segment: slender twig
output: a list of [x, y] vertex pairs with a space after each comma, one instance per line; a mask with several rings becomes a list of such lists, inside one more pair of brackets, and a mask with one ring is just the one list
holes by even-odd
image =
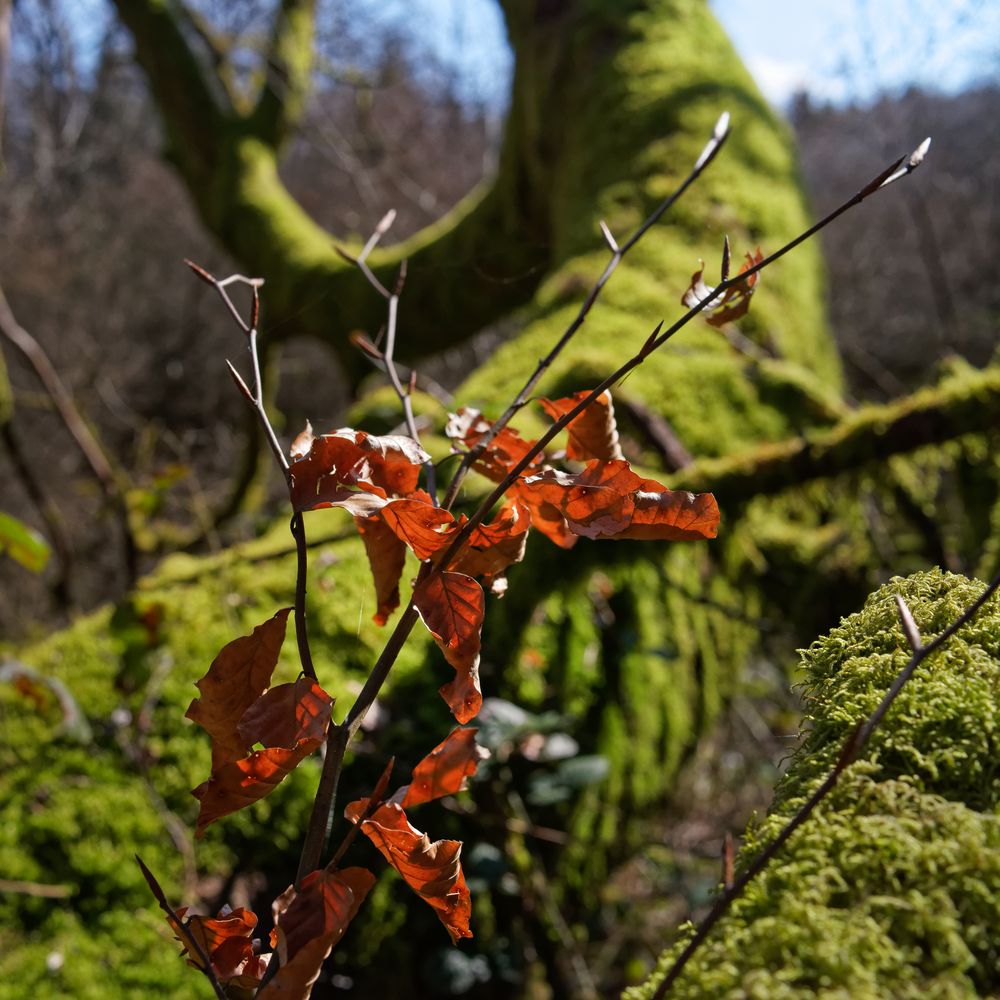
[[[667, 331], [661, 333], [662, 323], [657, 326], [640, 350], [560, 418], [543, 434], [478, 507], [435, 564], [423, 563], [414, 586], [446, 570], [474, 530], [489, 514], [497, 502], [559, 433], [603, 392], [645, 361], [648, 356], [697, 315], [730, 286], [745, 279], [751, 270], [747, 270], [714, 288]], [[347, 747], [376, 698], [418, 617], [411, 597], [350, 710], [340, 727], [331, 727], [331, 735], [337, 731], [337, 747], [329, 747], [321, 776], [320, 786], [329, 810], [333, 808], [334, 794]], [[761, 270], [857, 204], [902, 174], [898, 170], [907, 158], [902, 157], [881, 173], [858, 193], [807, 231], [756, 265], [751, 272]], [[314, 868], [333, 815], [314, 808], [307, 837]], [[906, 174], [919, 165], [918, 150], [911, 158]]]
[[[407, 264], [405, 259], [401, 264], [396, 282], [391, 292], [382, 284], [369, 267], [367, 258], [391, 226], [396, 216], [395, 210], [390, 210], [380, 221], [358, 256], [354, 257], [338, 247], [337, 252], [346, 260], [358, 267], [371, 285], [387, 302], [387, 319], [384, 350], [377, 353], [401, 405], [408, 433], [413, 440], [419, 444], [420, 438], [413, 411], [411, 398], [416, 374], [411, 370], [409, 388], [404, 388], [399, 376], [394, 357], [399, 301], [406, 278]], [[427, 490], [436, 506], [436, 474], [433, 462], [429, 460], [423, 465]], [[374, 357], [367, 345], [362, 347], [369, 356]]]
[[330, 861], [326, 866], [326, 871], [331, 872], [336, 869], [366, 820], [370, 819], [383, 803], [388, 785], [395, 763], [395, 757], [391, 757], [388, 762], [368, 799], [368, 803], [360, 816], [355, 820], [338, 847]]
[[186, 940], [189, 946], [202, 962], [202, 970], [211, 983], [218, 1000], [227, 1000], [226, 994], [216, 976], [210, 956], [206, 952], [200, 940], [191, 931], [186, 921], [181, 919], [168, 902], [164, 893], [156, 878], [136, 853], [135, 859], [149, 887], [160, 907], [167, 915], [171, 924]]
[[31, 365], [70, 435], [78, 447], [93, 475], [97, 480], [107, 501], [118, 511], [123, 535], [124, 559], [127, 581], [130, 587], [138, 576], [138, 547], [131, 529], [127, 501], [107, 455], [77, 407], [72, 396], [43, 347], [17, 320], [6, 298], [0, 288], [0, 331], [23, 355]]
[[694, 954], [707, 938], [712, 930], [753, 879], [764, 870], [792, 835], [807, 819], [834, 787], [845, 769], [862, 751], [903, 688], [921, 663], [945, 644], [961, 628], [970, 622], [1000, 587], [1000, 574], [997, 574], [979, 597], [947, 628], [929, 643], [923, 644], [908, 608], [902, 598], [897, 595], [896, 601], [903, 630], [913, 654], [872, 713], [852, 730], [844, 742], [835, 765], [831, 771], [775, 837], [718, 898], [710, 911], [698, 925], [691, 939], [670, 968], [653, 995], [653, 1000], [662, 1000]]
[[[289, 482], [289, 462], [283, 451], [266, 410], [264, 399], [258, 344], [258, 328], [260, 312], [259, 290], [265, 280], [260, 278], [250, 278], [237, 274], [219, 280], [189, 259], [184, 261], [197, 276], [215, 289], [223, 301], [237, 325], [247, 337], [252, 371], [253, 389], [250, 388], [231, 362], [227, 361], [229, 372], [240, 392], [255, 411], [273, 455], [287, 482]], [[290, 530], [296, 543], [297, 561], [295, 608], [296, 640], [303, 673], [315, 681], [317, 677], [312, 658], [308, 635], [306, 603], [308, 568], [308, 545], [303, 514], [295, 512], [290, 523]], [[233, 284], [246, 284], [251, 290], [252, 298], [249, 322], [244, 319], [226, 289]]]
[[575, 317], [548, 353], [542, 359], [509, 406], [489, 430], [464, 457], [451, 482], [443, 500], [443, 506], [448, 510], [453, 505], [463, 482], [475, 462], [492, 441], [527, 402], [540, 379], [581, 327], [605, 286], [624, 257], [683, 195], [715, 158], [729, 135], [729, 112], [724, 112], [717, 121], [712, 135], [689, 174], [677, 189], [662, 201], [624, 244], [618, 245], [604, 221], [600, 222], [601, 232], [612, 254], [602, 273], [588, 294]]

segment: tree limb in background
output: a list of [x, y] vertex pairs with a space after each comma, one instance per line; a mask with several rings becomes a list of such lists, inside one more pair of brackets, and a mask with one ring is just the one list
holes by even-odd
[[116, 475], [104, 450], [93, 434], [47, 354], [35, 338], [18, 323], [3, 293], [0, 288], [0, 333], [21, 352], [31, 365], [67, 429], [83, 456], [91, 472], [99, 484], [105, 497], [119, 515], [123, 537], [124, 563], [128, 586], [135, 582], [138, 572], [138, 549], [130, 527], [128, 507]]
[[701, 461], [677, 473], [668, 484], [673, 488], [696, 489], [709, 482], [715, 492], [729, 504], [748, 501], [756, 496], [774, 494], [815, 479], [832, 477], [928, 445], [935, 445], [1000, 424], [1000, 367], [995, 366], [918, 391], [889, 404], [864, 406], [830, 429], [813, 432], [793, 439], [760, 446], [743, 454]]

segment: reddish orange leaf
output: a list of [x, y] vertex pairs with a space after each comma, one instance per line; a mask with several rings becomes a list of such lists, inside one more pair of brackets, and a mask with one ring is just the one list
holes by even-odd
[[641, 478], [633, 472], [625, 461], [605, 462], [594, 461], [580, 473], [573, 475], [550, 469], [521, 483], [523, 494], [552, 506], [565, 518], [570, 532], [590, 538], [626, 538], [672, 540], [689, 540], [716, 537], [719, 523], [718, 507], [712, 495], [670, 491], [654, 480]]
[[451, 513], [430, 503], [414, 499], [400, 499], [389, 502], [380, 513], [389, 529], [422, 560], [426, 560], [449, 543], [454, 533], [455, 520]]
[[[622, 459], [611, 394], [606, 390], [590, 403], [585, 410], [570, 422], [566, 429], [569, 439], [566, 454], [569, 459], [577, 461], [587, 461], [595, 459], [606, 461]], [[555, 400], [540, 398], [539, 402], [553, 421], [557, 421], [577, 406], [590, 392], [585, 390], [568, 397]]]
[[444, 572], [432, 576], [418, 584], [413, 593], [413, 602], [421, 618], [449, 662], [457, 672], [456, 678], [439, 689], [459, 723], [466, 723], [477, 714], [482, 704], [479, 676], [480, 633], [484, 615], [484, 596], [481, 586], [472, 578], [460, 573]]
[[334, 433], [314, 438], [305, 457], [293, 462], [289, 470], [291, 500], [295, 510], [303, 511], [327, 507], [342, 507], [357, 516], [370, 516], [382, 508], [388, 496], [409, 494], [416, 489], [422, 464], [430, 458], [411, 438], [399, 436], [378, 437], [350, 429], [342, 429]]
[[303, 760], [321, 745], [330, 717], [333, 700], [313, 681], [301, 677], [295, 684], [280, 685], [268, 692], [244, 715], [239, 727], [241, 737], [251, 743], [265, 743], [265, 749], [253, 752], [244, 759], [228, 762], [214, 770], [210, 778], [192, 791], [201, 804], [195, 834], [199, 839], [208, 825], [265, 797]]
[[298, 893], [292, 885], [274, 901], [273, 907], [275, 926], [271, 939], [279, 954], [280, 968], [276, 975], [258, 995], [258, 1000], [308, 1000], [325, 959], [341, 938], [375, 882], [374, 876], [364, 868], [349, 868], [331, 872], [325, 870], [313, 872], [306, 876]]
[[256, 627], [251, 635], [239, 638], [226, 645], [215, 658], [207, 673], [197, 684], [201, 697], [193, 700], [185, 716], [201, 725], [212, 738], [212, 769], [244, 756], [247, 746], [238, 735], [237, 726], [244, 713], [268, 686], [285, 637], [287, 617], [291, 609], [287, 608], [277, 612], [272, 619]]
[[375, 583], [377, 607], [373, 620], [382, 627], [388, 618], [400, 604], [399, 583], [405, 563], [406, 546], [377, 514], [366, 518], [355, 518], [355, 523], [362, 538]]
[[471, 902], [460, 861], [462, 843], [449, 840], [431, 842], [427, 836], [410, 825], [402, 808], [394, 803], [385, 803], [367, 820], [361, 823], [362, 830], [413, 890], [434, 908], [455, 944], [461, 938], [470, 937]]
[[[516, 430], [505, 426], [489, 444], [473, 466], [476, 471], [497, 483], [503, 479], [514, 465], [523, 458], [536, 442], [523, 440]], [[492, 427], [491, 422], [482, 417], [478, 410], [462, 407], [457, 414], [451, 414], [445, 432], [449, 438], [460, 441], [466, 448], [473, 448]], [[527, 471], [540, 466], [542, 460], [540, 455], [532, 461]]]
[[215, 919], [201, 916], [186, 917], [188, 907], [172, 908], [154, 875], [137, 854], [136, 859], [142, 873], [176, 937], [183, 946], [181, 956], [187, 955], [188, 964], [209, 975], [209, 969], [221, 985], [247, 990], [255, 989], [267, 968], [270, 955], [256, 954], [252, 933], [257, 923], [257, 915], [243, 908], [234, 910], [226, 904]]
[[577, 543], [579, 536], [573, 533], [558, 507], [547, 501], [541, 492], [525, 485], [526, 480], [520, 479], [509, 489], [509, 495], [524, 505], [530, 513], [531, 525], [561, 548], [570, 549]]
[[[759, 271], [742, 280], [738, 281], [707, 303], [703, 310], [704, 317], [710, 325], [718, 327], [742, 317], [748, 311], [751, 298], [759, 281]], [[716, 290], [706, 285], [703, 280], [704, 262], [702, 260], [700, 269], [693, 274], [690, 285], [682, 297], [681, 303], [689, 308], [693, 308]], [[764, 259], [759, 246], [753, 256], [747, 252], [745, 262], [736, 276], [741, 275]]]
[[275, 900], [273, 907], [275, 927], [272, 937], [283, 968], [310, 943], [317, 938], [327, 939], [327, 953], [339, 941], [375, 882], [375, 876], [366, 869], [354, 867], [335, 871], [320, 870], [312, 872], [303, 879], [299, 891], [292, 885]]
[[393, 798], [404, 809], [456, 793], [466, 786], [466, 779], [476, 772], [479, 761], [488, 755], [488, 751], [478, 745], [475, 739], [476, 729], [458, 728], [418, 763], [413, 772], [410, 784], [400, 789]]
[[[494, 521], [476, 527], [450, 567], [453, 571], [476, 577], [486, 577], [489, 581], [502, 574], [509, 566], [523, 559], [528, 531], [531, 525], [531, 516], [527, 507], [516, 501], [504, 506]], [[465, 523], [464, 515], [458, 526]]]

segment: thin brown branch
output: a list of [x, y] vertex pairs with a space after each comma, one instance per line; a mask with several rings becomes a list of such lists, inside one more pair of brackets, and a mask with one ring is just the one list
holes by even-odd
[[0, 331], [22, 354], [32, 367], [70, 435], [76, 444], [108, 502], [118, 513], [123, 536], [124, 562], [128, 586], [135, 582], [138, 574], [138, 547], [131, 529], [128, 506], [117, 477], [105, 452], [77, 407], [68, 389], [40, 343], [24, 328], [19, 324], [4, 294], [0, 288]]
[[764, 870], [793, 834], [807, 819], [834, 787], [845, 769], [862, 752], [900, 692], [922, 662], [939, 649], [960, 629], [973, 620], [1000, 587], [999, 573], [975, 601], [965, 609], [953, 623], [929, 643], [923, 644], [906, 604], [897, 596], [897, 604], [904, 633], [913, 653], [873, 712], [852, 730], [844, 742], [836, 763], [831, 771], [775, 837], [719, 897], [707, 915], [698, 925], [691, 939], [670, 968], [653, 995], [653, 1000], [663, 1000], [689, 961], [733, 903], [744, 891], [749, 883]]
[[623, 245], [619, 246], [604, 221], [600, 223], [601, 231], [612, 255], [602, 273], [588, 294], [575, 317], [545, 357], [540, 360], [536, 368], [506, 410], [487, 432], [466, 455], [456, 471], [443, 500], [444, 509], [450, 509], [457, 497], [460, 487], [475, 462], [492, 440], [509, 422], [526, 403], [543, 375], [582, 326], [605, 286], [625, 256], [683, 195], [715, 158], [729, 135], [729, 114], [725, 111], [717, 121], [712, 135], [689, 174], [677, 189], [656, 207], [650, 215]]
[[51, 899], [65, 899], [73, 895], [74, 890], [72, 886], [64, 884], [50, 884], [19, 880], [0, 879], [0, 893], [16, 894]]
[[[352, 257], [338, 248], [339, 254], [359, 268], [372, 287], [387, 301], [388, 314], [386, 327], [384, 351], [380, 351], [363, 338], [356, 338], [355, 342], [369, 357], [380, 361], [400, 402], [409, 436], [419, 444], [420, 438], [413, 411], [411, 397], [415, 382], [415, 372], [411, 370], [409, 388], [403, 387], [394, 358], [397, 326], [399, 299], [405, 283], [407, 268], [406, 260], [402, 261], [396, 282], [391, 292], [382, 284], [368, 266], [367, 258], [391, 226], [396, 216], [396, 210], [390, 210], [380, 221], [357, 257]], [[423, 465], [427, 490], [436, 505], [436, 472], [433, 462], [429, 460]]]
[[[184, 261], [198, 277], [216, 290], [237, 325], [247, 337], [252, 369], [252, 389], [246, 382], [232, 364], [227, 361], [229, 371], [240, 392], [255, 411], [271, 451], [287, 482], [289, 478], [289, 462], [282, 449], [265, 408], [258, 345], [258, 328], [260, 312], [259, 291], [265, 280], [259, 278], [248, 278], [237, 273], [220, 280], [192, 261]], [[317, 680], [309, 642], [306, 605], [308, 570], [308, 545], [303, 514], [296, 512], [290, 521], [290, 530], [296, 543], [297, 561], [295, 607], [296, 638], [301, 667], [306, 676]], [[232, 284], [243, 284], [250, 287], [252, 296], [249, 320], [244, 320], [227, 290]]]

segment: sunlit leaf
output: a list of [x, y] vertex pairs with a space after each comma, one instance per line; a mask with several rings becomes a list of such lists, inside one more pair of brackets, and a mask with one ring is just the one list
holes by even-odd
[[[601, 460], [605, 461], [620, 460], [622, 456], [611, 394], [606, 390], [571, 421], [566, 428], [569, 440], [566, 452], [568, 458], [575, 461]], [[572, 410], [590, 393], [585, 390], [568, 397], [555, 400], [540, 398], [539, 402], [553, 421], [557, 421]]]
[[477, 714], [482, 702], [479, 680], [480, 633], [484, 615], [484, 595], [481, 586], [469, 576], [453, 572], [434, 573], [416, 586], [413, 595], [414, 604], [421, 618], [457, 675], [454, 680], [442, 686], [440, 690], [458, 722], [466, 723]]
[[216, 657], [205, 676], [196, 683], [201, 696], [193, 700], [185, 716], [201, 725], [212, 738], [212, 769], [243, 756], [247, 747], [238, 734], [237, 727], [244, 713], [268, 687], [285, 637], [287, 617], [291, 609], [286, 608], [277, 612], [271, 619], [255, 628], [250, 636], [241, 637], [227, 644]]

